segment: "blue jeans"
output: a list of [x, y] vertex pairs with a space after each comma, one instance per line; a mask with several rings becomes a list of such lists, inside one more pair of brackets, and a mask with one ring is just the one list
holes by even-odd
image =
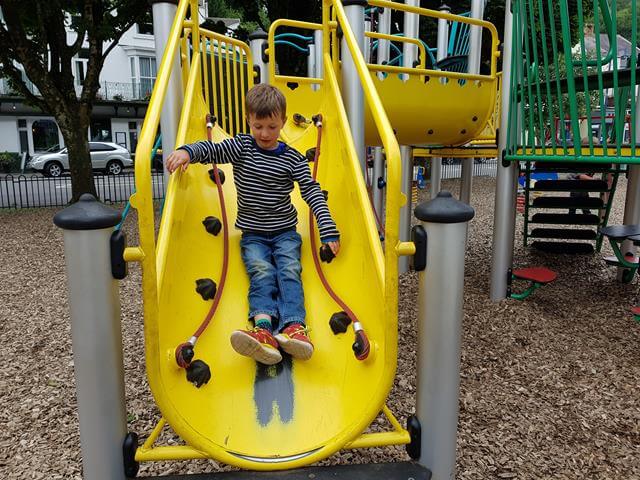
[[256, 315], [263, 314], [268, 315], [277, 322], [272, 330], [277, 333], [287, 325], [293, 323], [305, 324], [304, 294], [301, 281], [301, 273], [302, 269], [300, 260], [301, 242], [301, 237], [293, 228], [291, 230], [271, 233], [255, 233], [243, 232], [240, 243], [241, 249], [241, 255], [250, 281], [249, 292], [249, 317], [253, 319]]

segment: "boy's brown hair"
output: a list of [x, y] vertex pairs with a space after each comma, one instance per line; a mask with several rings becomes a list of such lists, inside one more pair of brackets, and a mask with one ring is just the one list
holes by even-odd
[[251, 88], [247, 93], [245, 100], [245, 104], [247, 116], [254, 114], [256, 118], [261, 119], [279, 115], [284, 119], [286, 116], [286, 99], [280, 90], [273, 86], [265, 84], [258, 84]]

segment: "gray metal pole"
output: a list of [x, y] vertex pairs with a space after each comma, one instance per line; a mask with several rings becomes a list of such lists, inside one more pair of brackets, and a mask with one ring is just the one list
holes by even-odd
[[474, 215], [473, 208], [453, 198], [449, 192], [441, 191], [435, 199], [421, 204], [416, 208], [415, 213], [426, 232], [427, 243], [426, 252], [426, 269], [419, 272], [417, 384], [416, 414], [421, 426], [421, 449], [419, 463], [431, 470], [433, 480], [453, 480], [455, 475], [456, 441], [460, 371], [460, 350], [463, 307], [464, 273], [467, 225]]
[[259, 70], [259, 74], [256, 83], [268, 83], [269, 75], [267, 63], [263, 61], [263, 48], [266, 48], [268, 34], [260, 28], [248, 35], [251, 53], [253, 60], [254, 66], [257, 66]]
[[[370, 64], [371, 54], [371, 41], [370, 37], [365, 36], [364, 39], [364, 51], [363, 49], [364, 54], [365, 62]], [[371, 32], [371, 20], [366, 18], [365, 17], [364, 30], [366, 32]]]
[[494, 302], [506, 298], [507, 290], [507, 274], [513, 263], [513, 247], [514, 249], [516, 186], [517, 179], [515, 162], [504, 166], [501, 162], [501, 157], [506, 148], [510, 96], [508, 87], [511, 83], [512, 67], [512, 50], [513, 40], [512, 27], [513, 15], [510, 9], [511, 2], [507, 0], [505, 9], [503, 63], [503, 87], [501, 106], [501, 119], [498, 143], [498, 158], [495, 201], [494, 226], [493, 235], [490, 296]]
[[[409, 241], [411, 233], [412, 203], [413, 171], [413, 147], [404, 145], [401, 146], [402, 180], [401, 184], [402, 192], [406, 197], [406, 203], [401, 209], [400, 215], [399, 236], [400, 241]], [[404, 12], [404, 36], [407, 38], [418, 38], [419, 28], [419, 15], [412, 13]], [[406, 42], [403, 42], [403, 65], [408, 68], [412, 68], [418, 56], [417, 46]], [[398, 270], [400, 274], [406, 273], [409, 269], [409, 256], [401, 256], [399, 259], [399, 265]], [[419, 0], [405, 0], [405, 4], [409, 6], [420, 6]], [[408, 79], [410, 75], [403, 75], [403, 79]]]
[[[468, 73], [477, 74], [480, 72], [482, 27], [471, 26], [470, 29], [468, 64]], [[462, 162], [460, 193], [460, 200], [468, 204], [471, 204], [472, 183], [473, 179], [474, 159], [468, 159]], [[472, 0], [470, 18], [483, 19], [484, 0]]]
[[[359, 158], [363, 175], [366, 167], [366, 162], [364, 132], [364, 95], [361, 83], [348, 47], [344, 38], [341, 43], [342, 59], [342, 87], [346, 110], [352, 134], [354, 145]], [[347, 0], [343, 2], [348, 21], [356, 39], [361, 53], [364, 47], [364, 9], [367, 4], [367, 0]]]
[[83, 471], [83, 479], [88, 480], [124, 480], [123, 443], [126, 433], [126, 417], [123, 361], [118, 284], [111, 274], [111, 261], [110, 238], [113, 228], [120, 220], [120, 213], [99, 203], [91, 194], [83, 194], [79, 201], [55, 215], [53, 223], [64, 230], [64, 241], [69, 297], [74, 365], [79, 416]]
[[[401, 191], [406, 195], [407, 199], [406, 204], [401, 209], [400, 214], [399, 237], [399, 241], [409, 241], [411, 236], [412, 200], [413, 166], [413, 150], [411, 146], [402, 145], [400, 147], [402, 171], [401, 178]], [[400, 256], [398, 260], [398, 274], [405, 274], [409, 269], [410, 256]]]
[[384, 165], [385, 165], [382, 147], [375, 147], [374, 150], [373, 180], [372, 191], [373, 189], [373, 201], [374, 207], [379, 217], [382, 218], [383, 205], [382, 198], [383, 200], [384, 180], [385, 177], [384, 172]]
[[[438, 19], [437, 48], [437, 61], [447, 57], [448, 54], [449, 28], [447, 20]], [[434, 199], [441, 190], [442, 166], [442, 157], [431, 157], [431, 182], [430, 189], [431, 199]], [[443, 3], [440, 7], [439, 10], [443, 12], [450, 13], [450, 7]]]
[[323, 45], [322, 30], [315, 30], [313, 35], [315, 47], [314, 51], [315, 57], [315, 74], [317, 78], [323, 78], [324, 74], [323, 73]]
[[[169, 184], [169, 173], [166, 168], [166, 159], [176, 147], [176, 139], [181, 110], [183, 102], [183, 97], [179, 51], [172, 61], [171, 75], [168, 83], [167, 90], [162, 109], [160, 125], [161, 125], [162, 139], [165, 186]], [[156, 64], [160, 66], [177, 8], [177, 1], [167, 0], [150, 0], [152, 7], [152, 12], [156, 58]]]
[[[390, 44], [389, 40], [383, 39], [378, 39], [377, 58], [377, 63], [380, 64], [389, 63]], [[385, 34], [390, 34], [391, 22], [391, 10], [385, 8], [379, 17], [378, 32]], [[384, 78], [384, 72], [379, 72], [378, 74], [379, 78]]]
[[[374, 207], [381, 221], [383, 217], [384, 203], [384, 187], [379, 187], [379, 182], [384, 185], [385, 177], [385, 162], [382, 147], [375, 147], [374, 152], [373, 183], [373, 199]], [[383, 39], [378, 39], [377, 57], [377, 64], [382, 64], [389, 61], [390, 41]], [[384, 9], [379, 15], [378, 28], [378, 33], [390, 34], [391, 14], [391, 9]], [[378, 76], [384, 79], [384, 73], [379, 71]]]
[[[404, 34], [406, 38], [418, 38], [419, 34], [419, 15], [414, 13], [406, 12], [404, 14]], [[411, 69], [418, 57], [418, 48], [415, 44], [404, 42], [403, 45], [403, 66]], [[409, 6], [416, 7], [420, 6], [420, 0], [405, 0], [405, 4]], [[408, 79], [410, 75], [403, 75], [402, 79]]]
[[[632, 165], [628, 165], [629, 170], [627, 187], [625, 201], [625, 207], [623, 223], [626, 225], [636, 224], [640, 224], [640, 165]], [[635, 123], [636, 139], [640, 139], [640, 90], [636, 97]], [[637, 249], [630, 240], [623, 242], [621, 251], [625, 254], [629, 252], [636, 254]], [[620, 282], [622, 279], [623, 268], [617, 268], [617, 277]]]

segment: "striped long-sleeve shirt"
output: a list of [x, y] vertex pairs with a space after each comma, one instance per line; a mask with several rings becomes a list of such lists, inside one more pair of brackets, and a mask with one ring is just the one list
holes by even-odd
[[307, 160], [296, 150], [281, 142], [275, 150], [265, 150], [259, 147], [252, 136], [245, 134], [241, 134], [218, 143], [203, 141], [179, 147], [188, 152], [192, 163], [212, 163], [221, 164], [232, 163], [234, 172], [234, 180], [237, 192], [238, 212], [235, 227], [243, 231], [262, 232], [266, 233], [295, 227], [298, 223], [296, 210], [292, 204], [290, 196], [294, 186], [294, 181], [298, 183], [302, 197], [312, 210], [318, 223], [321, 241], [326, 242], [339, 239], [339, 233], [329, 211], [326, 201], [318, 183], [312, 178]]

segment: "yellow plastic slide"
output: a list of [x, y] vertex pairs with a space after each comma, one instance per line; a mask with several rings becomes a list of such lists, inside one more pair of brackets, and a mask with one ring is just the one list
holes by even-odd
[[[195, 450], [225, 463], [252, 469], [285, 469], [323, 459], [360, 436], [383, 407], [395, 374], [397, 346], [396, 316], [384, 314], [397, 308], [397, 296], [391, 299], [392, 305], [385, 305], [384, 256], [362, 176], [348, 128], [334, 73], [328, 70], [324, 85], [318, 91], [305, 84], [294, 90], [280, 86], [287, 96], [289, 117], [298, 112], [308, 118], [319, 112], [325, 117], [317, 179], [328, 193], [328, 205], [342, 235], [340, 256], [321, 267], [333, 289], [361, 320], [371, 343], [371, 354], [364, 362], [356, 359], [352, 350], [353, 331], [334, 336], [329, 326], [330, 317], [341, 309], [326, 292], [316, 271], [310, 249], [309, 210], [296, 189], [293, 196], [299, 219], [298, 231], [303, 237], [302, 261], [307, 321], [315, 347], [314, 356], [307, 362], [286, 359], [277, 366], [265, 367], [232, 351], [229, 338], [233, 330], [247, 326], [248, 302], [248, 281], [239, 252], [240, 231], [235, 229], [236, 197], [231, 166], [220, 166], [226, 175], [223, 191], [230, 224], [229, 270], [220, 303], [212, 322], [195, 346], [195, 358], [204, 360], [211, 368], [212, 379], [199, 389], [187, 381], [185, 371], [177, 366], [174, 355], [176, 346], [188, 340], [208, 312], [212, 301], [204, 301], [195, 289], [197, 279], [210, 278], [219, 284], [223, 259], [223, 233], [216, 236], [207, 233], [201, 221], [208, 216], [222, 217], [217, 188], [208, 175], [209, 165], [191, 165], [185, 173], [175, 173], [170, 182], [157, 245], [157, 319], [146, 317], [147, 366], [151, 389], [162, 414], [176, 433]], [[186, 132], [184, 142], [206, 139], [205, 118], [207, 111], [199, 88], [186, 86], [193, 96], [191, 110], [183, 112], [181, 130]], [[282, 136], [303, 154], [316, 144], [317, 130], [313, 125], [299, 127], [289, 119]], [[227, 135], [216, 126], [213, 140], [222, 140]], [[357, 439], [365, 446], [367, 436]]]

